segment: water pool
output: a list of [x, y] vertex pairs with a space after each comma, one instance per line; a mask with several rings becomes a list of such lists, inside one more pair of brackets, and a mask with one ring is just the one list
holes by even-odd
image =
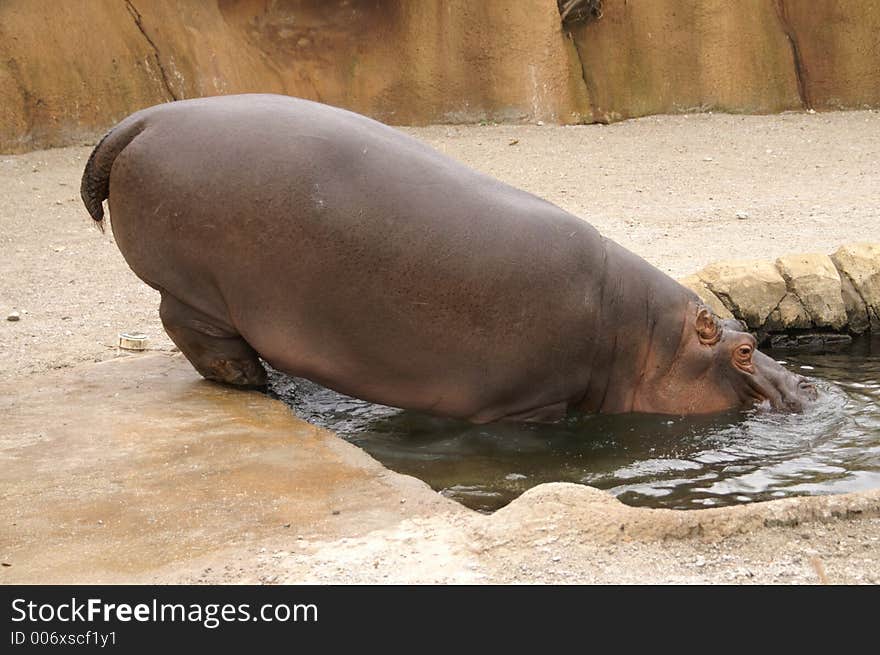
[[553, 425], [501, 423], [477, 426], [355, 400], [309, 382], [274, 372], [270, 374], [270, 393], [287, 403], [300, 417], [331, 430], [367, 451], [390, 469], [422, 479], [439, 492], [477, 510], [491, 512], [503, 506], [534, 485], [554, 481], [581, 483], [608, 490], [629, 505], [683, 509], [731, 505], [788, 496], [838, 493], [880, 487], [880, 338], [864, 338], [834, 353], [800, 353], [768, 352], [790, 368], [814, 379], [822, 392], [820, 401], [801, 414], [784, 414], [754, 410], [706, 417], [632, 416], [574, 416]]

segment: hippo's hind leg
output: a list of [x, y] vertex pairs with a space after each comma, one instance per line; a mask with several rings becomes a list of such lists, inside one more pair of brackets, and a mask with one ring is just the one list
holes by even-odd
[[267, 378], [265, 370], [259, 361], [255, 350], [238, 334], [227, 328], [219, 327], [210, 317], [167, 294], [162, 292], [160, 316], [166, 331], [173, 341], [201, 375], [210, 380], [243, 387], [266, 386]]

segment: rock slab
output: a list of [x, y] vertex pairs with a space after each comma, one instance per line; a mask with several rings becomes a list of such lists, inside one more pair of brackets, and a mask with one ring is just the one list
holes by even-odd
[[867, 323], [872, 330], [880, 330], [880, 243], [857, 243], [841, 246], [831, 257], [843, 281], [843, 293], [850, 322], [853, 326]]
[[770, 314], [775, 310], [786, 295], [787, 290], [785, 281], [774, 265], [770, 262], [758, 260], [735, 260], [715, 263], [706, 267], [697, 274], [700, 280], [719, 298], [733, 315], [746, 323], [749, 328], [758, 329], [762, 327]]
[[841, 281], [840, 276], [829, 255], [814, 253], [784, 256], [776, 260], [776, 265], [783, 277], [790, 292], [803, 308], [810, 324], [814, 327], [829, 327], [836, 330], [844, 327], [847, 323], [847, 315], [841, 291]]

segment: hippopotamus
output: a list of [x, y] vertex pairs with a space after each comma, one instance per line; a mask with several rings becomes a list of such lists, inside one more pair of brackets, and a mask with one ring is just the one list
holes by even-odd
[[120, 122], [96, 145], [85, 168], [80, 191], [91, 217], [101, 225], [107, 198], [115, 241], [133, 272], [161, 294], [159, 313], [167, 333], [200, 374], [209, 380], [246, 387], [266, 385], [267, 377], [261, 359], [278, 370], [367, 401], [480, 423], [502, 420], [554, 421], [570, 412], [704, 414], [757, 405], [795, 411], [816, 396], [814, 385], [756, 350], [756, 339], [733, 321], [722, 321], [693, 293], [638, 256], [601, 235], [592, 225], [547, 201], [471, 169], [398, 130], [350, 111], [288, 96], [251, 94], [176, 101], [138, 111]]

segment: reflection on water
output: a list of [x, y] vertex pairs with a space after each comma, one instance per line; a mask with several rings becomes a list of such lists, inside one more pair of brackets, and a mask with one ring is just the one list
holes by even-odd
[[362, 448], [391, 469], [420, 478], [444, 494], [482, 512], [498, 509], [534, 485], [554, 481], [582, 483], [609, 490], [629, 505], [686, 509], [728, 505], [793, 495], [840, 493], [880, 486], [880, 338], [865, 339], [838, 353], [814, 354], [772, 353], [790, 368], [813, 378], [824, 393], [818, 403], [799, 415], [765, 412], [731, 413], [709, 417], [625, 416], [578, 416], [554, 425], [506, 424], [475, 425], [408, 412], [351, 399], [308, 382], [273, 373], [270, 392], [290, 405], [298, 416], [332, 430]]

